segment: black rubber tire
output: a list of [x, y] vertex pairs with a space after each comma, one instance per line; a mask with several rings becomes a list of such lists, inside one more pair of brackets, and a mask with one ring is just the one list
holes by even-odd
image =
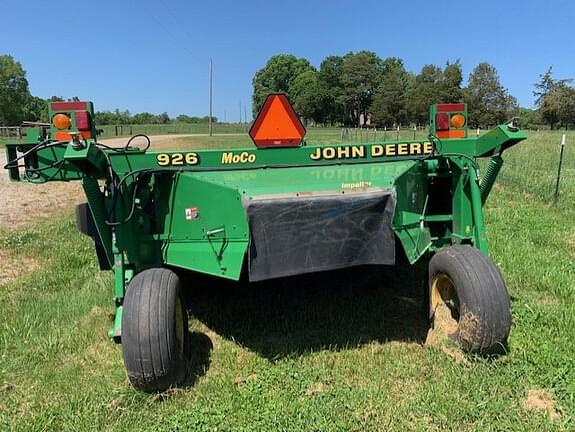
[[129, 381], [136, 389], [146, 392], [156, 392], [165, 390], [182, 384], [186, 378], [189, 353], [189, 338], [187, 310], [181, 294], [180, 282], [178, 276], [170, 270], [162, 268], [155, 268], [142, 271], [133, 278], [126, 291], [123, 307], [121, 340], [125, 367]]
[[[452, 281], [457, 297], [458, 311], [457, 332], [453, 335], [462, 351], [484, 355], [505, 353], [507, 346], [507, 340], [510, 330], [511, 322], [510, 299], [505, 283], [499, 270], [492, 260], [477, 249], [468, 245], [455, 245], [439, 250], [431, 259], [429, 265], [429, 289], [431, 294], [433, 282], [438, 275], [446, 275]], [[430, 300], [430, 315], [433, 321], [433, 306]]]

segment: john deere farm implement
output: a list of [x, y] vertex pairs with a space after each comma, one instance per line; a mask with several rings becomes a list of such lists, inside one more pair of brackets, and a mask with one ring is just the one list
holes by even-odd
[[[108, 337], [122, 345], [125, 367], [132, 386], [143, 391], [160, 391], [185, 382], [191, 349], [185, 291], [192, 288], [181, 283], [180, 274], [205, 274], [225, 279], [257, 281], [356, 266], [394, 266], [401, 258], [413, 265], [422, 260], [429, 260], [425, 294], [431, 328], [439, 313], [446, 313], [454, 324], [448, 335], [462, 350], [483, 355], [504, 352], [511, 322], [510, 303], [504, 280], [490, 257], [482, 209], [503, 164], [502, 152], [526, 138], [513, 121], [478, 136], [469, 137], [465, 104], [438, 104], [431, 107], [429, 137], [421, 139], [321, 146], [305, 145], [305, 129], [285, 96], [271, 93], [249, 131], [255, 145], [250, 148], [151, 152], [149, 144], [137, 148], [130, 139], [124, 147], [110, 147], [98, 142], [92, 102], [54, 102], [50, 104], [50, 125], [28, 128], [26, 141], [6, 145], [9, 179], [34, 183], [58, 181], [80, 181], [88, 201], [76, 208], [78, 228], [93, 239], [100, 268], [114, 272], [115, 318]], [[480, 174], [478, 158], [490, 159]]]

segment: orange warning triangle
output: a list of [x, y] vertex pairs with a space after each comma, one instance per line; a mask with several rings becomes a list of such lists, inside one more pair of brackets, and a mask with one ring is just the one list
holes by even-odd
[[249, 134], [256, 146], [260, 148], [271, 147], [296, 147], [300, 145], [305, 135], [306, 131], [302, 123], [285, 94], [276, 93], [268, 95], [262, 107], [250, 129]]

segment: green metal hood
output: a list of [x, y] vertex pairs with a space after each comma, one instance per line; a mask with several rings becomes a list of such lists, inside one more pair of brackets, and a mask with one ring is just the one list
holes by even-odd
[[388, 163], [357, 165], [342, 165], [278, 168], [247, 170], [196, 172], [183, 174], [199, 180], [238, 190], [242, 195], [249, 196], [267, 195], [305, 192], [306, 193], [322, 191], [341, 191], [361, 189], [380, 188], [386, 189], [393, 186], [396, 179], [411, 168], [418, 162], [411, 160]]

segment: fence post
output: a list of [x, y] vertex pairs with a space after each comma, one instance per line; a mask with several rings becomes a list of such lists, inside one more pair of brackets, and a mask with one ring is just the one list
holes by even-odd
[[400, 127], [398, 124], [397, 129], [397, 136], [396, 140], [399, 141]]
[[559, 160], [557, 177], [554, 198], [554, 205], [557, 205], [559, 198], [559, 192], [560, 182], [561, 172], [563, 160], [565, 143], [566, 139], [566, 135], [564, 134], [563, 133], [562, 137], [560, 149], [560, 156]]

